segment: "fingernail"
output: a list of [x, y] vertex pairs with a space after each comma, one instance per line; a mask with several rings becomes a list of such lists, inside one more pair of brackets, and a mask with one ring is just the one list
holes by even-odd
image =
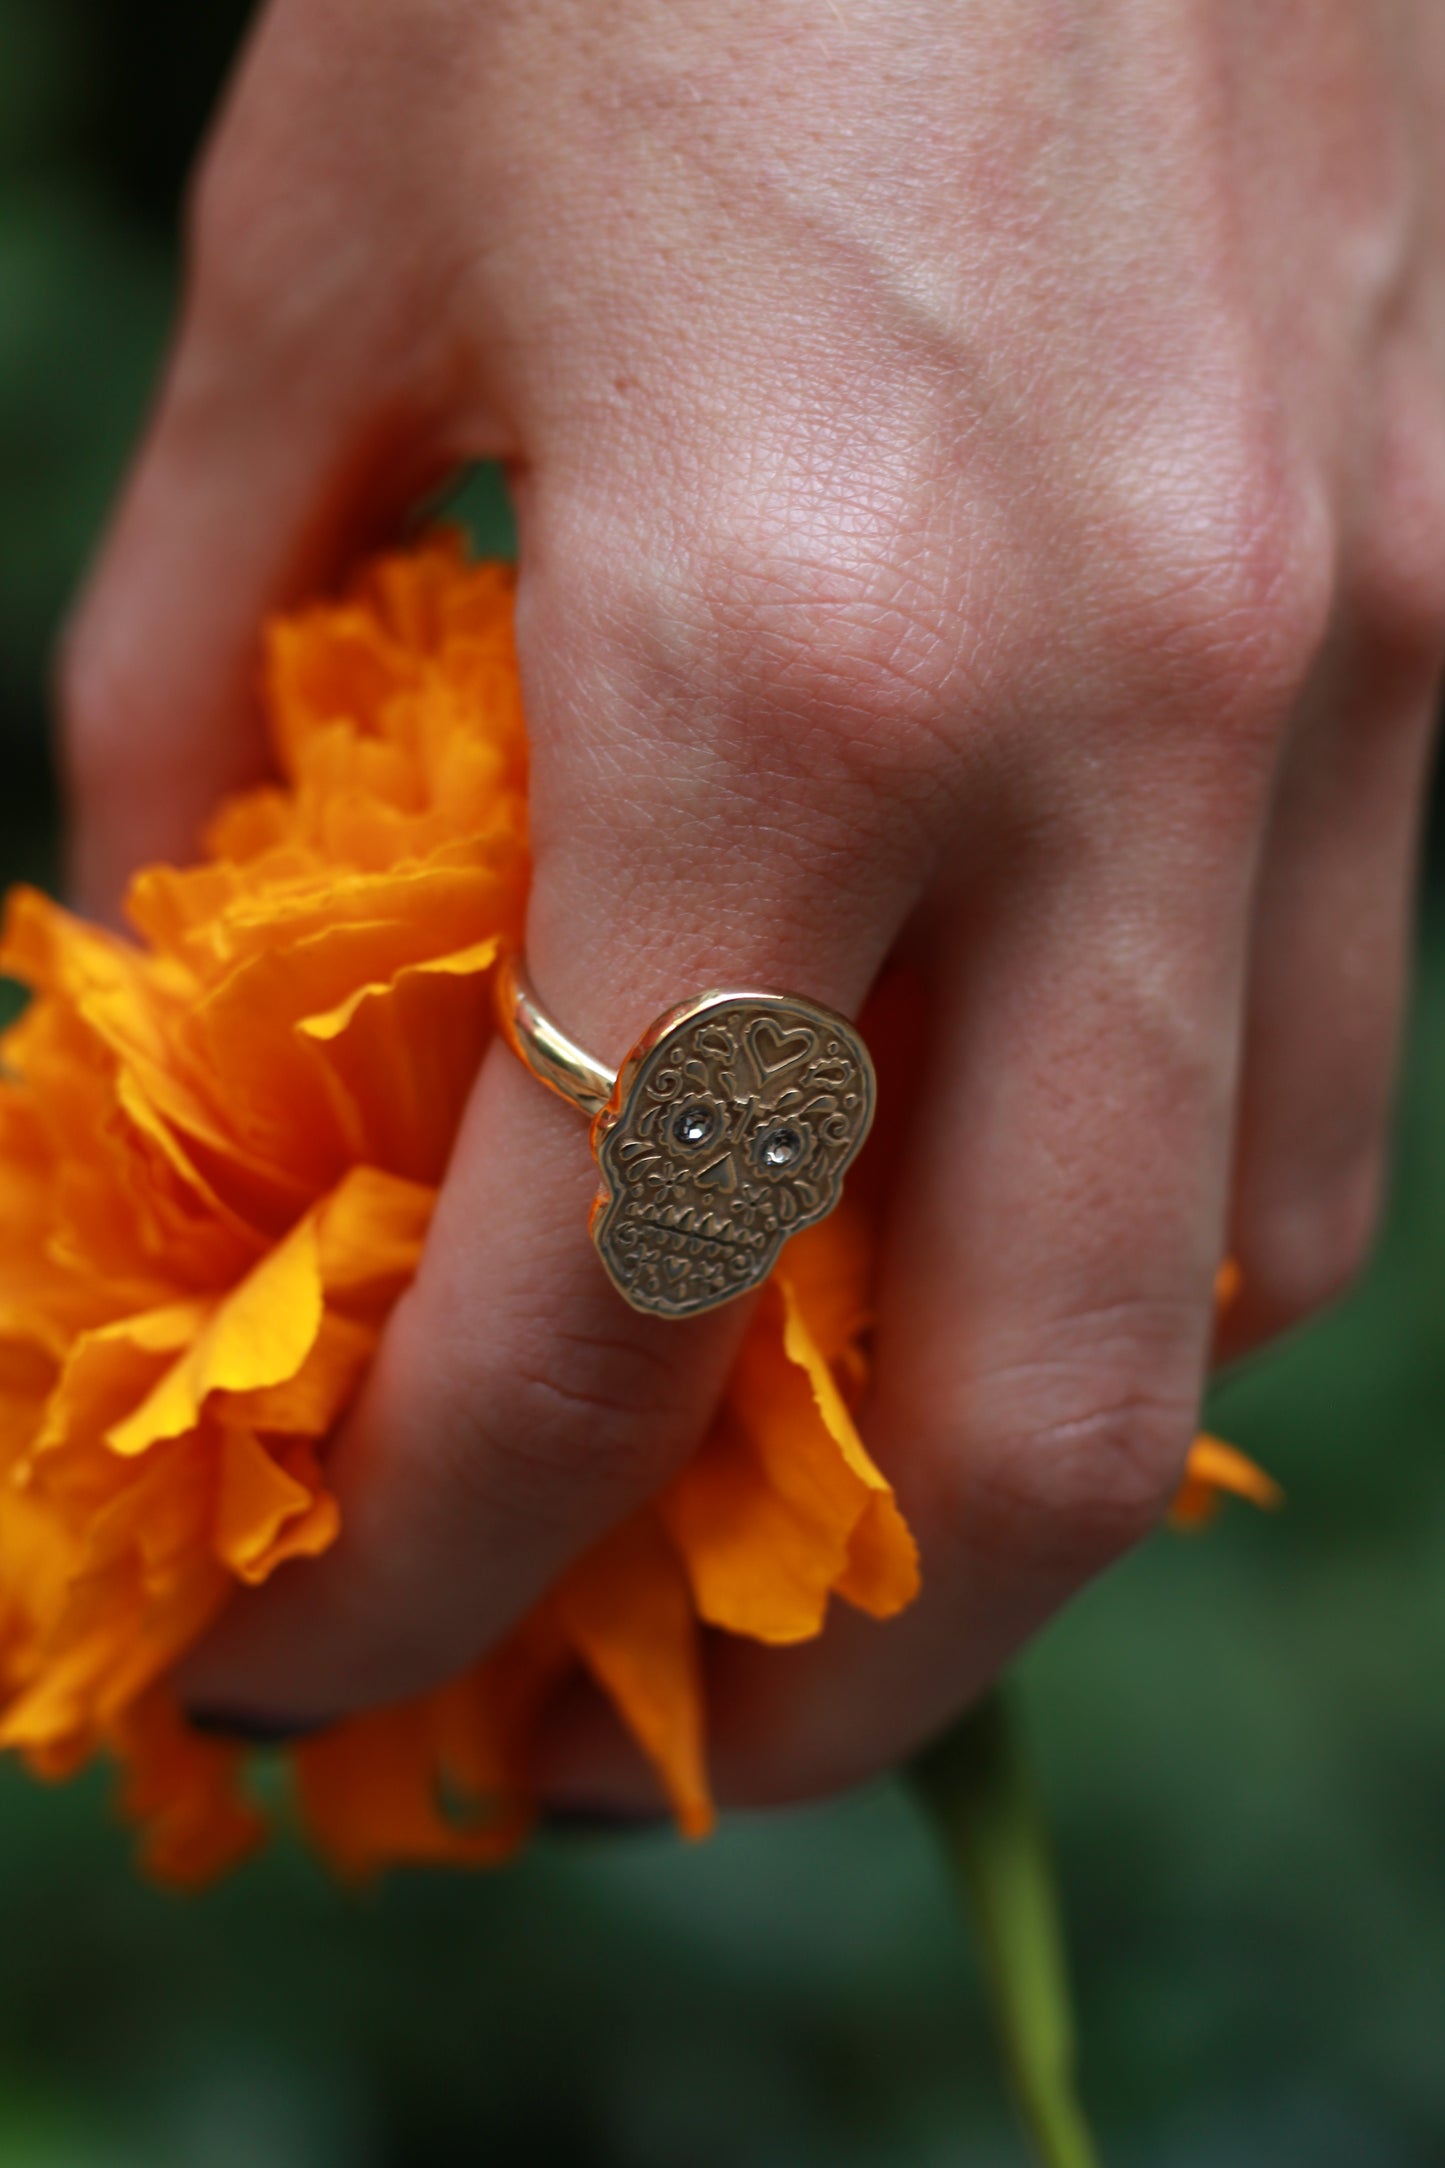
[[656, 1831], [668, 1822], [666, 1814], [645, 1810], [638, 1811], [608, 1806], [555, 1806], [542, 1809], [540, 1820], [544, 1831], [561, 1835], [641, 1835]]
[[186, 1712], [186, 1719], [192, 1729], [208, 1737], [249, 1745], [277, 1745], [313, 1736], [326, 1729], [326, 1720], [279, 1720], [242, 1712], [193, 1707]]

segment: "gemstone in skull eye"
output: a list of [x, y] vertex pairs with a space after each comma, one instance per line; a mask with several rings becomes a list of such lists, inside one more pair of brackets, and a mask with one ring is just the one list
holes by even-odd
[[701, 1103], [693, 1102], [680, 1107], [672, 1117], [671, 1128], [673, 1139], [679, 1145], [689, 1149], [698, 1149], [712, 1141], [718, 1130], [719, 1122], [716, 1109]]
[[783, 1171], [797, 1164], [803, 1154], [804, 1140], [798, 1129], [788, 1124], [777, 1124], [764, 1131], [758, 1141], [757, 1151], [760, 1164], [769, 1171]]

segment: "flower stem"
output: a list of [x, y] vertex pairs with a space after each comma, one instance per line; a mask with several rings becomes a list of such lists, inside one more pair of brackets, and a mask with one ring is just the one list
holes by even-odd
[[915, 1788], [936, 1829], [973, 1918], [987, 1989], [1023, 2120], [1045, 2168], [1097, 2168], [1098, 2158], [1075, 2089], [1074, 2027], [1049, 1835], [1011, 1697], [995, 1688], [957, 1727], [915, 1760], [910, 1771]]

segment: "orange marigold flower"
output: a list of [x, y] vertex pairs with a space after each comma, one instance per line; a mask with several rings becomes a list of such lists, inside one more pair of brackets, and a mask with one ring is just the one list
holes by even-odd
[[[345, 598], [280, 619], [268, 633], [267, 697], [280, 780], [221, 809], [197, 868], [148, 867], [126, 899], [135, 942], [89, 927], [32, 891], [10, 898], [0, 966], [35, 995], [0, 1047], [0, 1737], [43, 1775], [65, 1775], [101, 1749], [118, 1757], [150, 1866], [175, 1882], [205, 1879], [256, 1843], [265, 1824], [245, 1790], [243, 1750], [191, 1731], [166, 1680], [233, 1590], [336, 1539], [324, 1443], [357, 1388], [385, 1320], [414, 1272], [458, 1118], [491, 1032], [490, 971], [521, 930], [528, 877], [525, 738], [512, 641], [512, 575], [440, 537], [372, 564]], [[516, 1846], [531, 1821], [528, 1740], [541, 1705], [578, 1666], [600, 1684], [651, 1760], [685, 1831], [710, 1826], [697, 1651], [701, 1624], [779, 1644], [815, 1636], [835, 1595], [879, 1618], [906, 1606], [918, 1587], [915, 1546], [850, 1414], [865, 1384], [871, 1250], [867, 1173], [836, 1215], [792, 1242], [758, 1304], [717, 1421], [696, 1459], [655, 1503], [581, 1560], [495, 1654], [443, 1690], [289, 1748], [301, 1811], [319, 1847], [342, 1868], [361, 1872], [399, 1859], [494, 1860]], [[1190, 1485], [1243, 1487], [1219, 1461], [1191, 1465]]]

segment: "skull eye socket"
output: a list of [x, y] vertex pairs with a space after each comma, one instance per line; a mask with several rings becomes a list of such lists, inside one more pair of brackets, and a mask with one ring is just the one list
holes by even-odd
[[769, 1125], [758, 1134], [754, 1146], [754, 1154], [758, 1165], [765, 1173], [774, 1175], [791, 1171], [801, 1163], [806, 1153], [806, 1141], [802, 1131], [792, 1123], [780, 1122]]
[[680, 1106], [672, 1115], [669, 1127], [673, 1142], [682, 1149], [689, 1151], [700, 1151], [712, 1143], [721, 1131], [721, 1120], [717, 1109], [702, 1102], [693, 1101]]

